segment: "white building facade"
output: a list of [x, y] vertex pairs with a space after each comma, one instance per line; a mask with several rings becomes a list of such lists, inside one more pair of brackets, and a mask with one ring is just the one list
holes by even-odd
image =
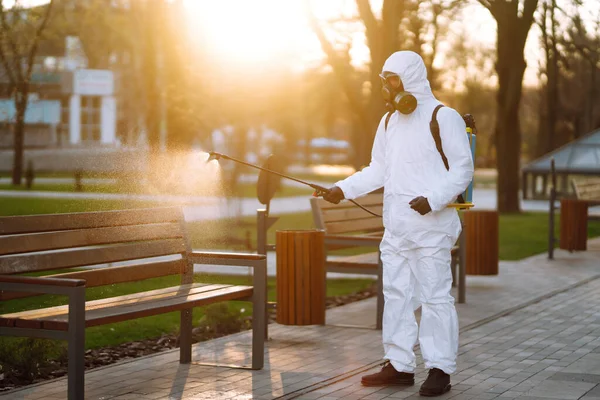
[[105, 70], [77, 69], [72, 71], [64, 71], [62, 79], [62, 90], [68, 97], [63, 105], [63, 114], [62, 119], [64, 128], [68, 131], [68, 140], [70, 145], [88, 144], [97, 143], [108, 145], [117, 143], [116, 135], [117, 117], [116, 100], [114, 94], [114, 76], [112, 71]]

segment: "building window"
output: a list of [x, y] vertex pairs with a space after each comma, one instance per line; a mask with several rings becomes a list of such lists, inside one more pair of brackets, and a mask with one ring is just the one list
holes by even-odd
[[101, 137], [100, 133], [101, 129], [101, 97], [97, 96], [81, 96], [81, 137], [83, 143], [95, 143], [100, 142]]
[[69, 136], [70, 114], [70, 98], [65, 96], [60, 99], [61, 105], [61, 116], [60, 123], [58, 129], [58, 144], [60, 145], [69, 143]]

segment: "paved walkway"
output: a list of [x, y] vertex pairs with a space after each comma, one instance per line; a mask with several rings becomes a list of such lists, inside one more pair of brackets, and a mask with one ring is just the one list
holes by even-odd
[[[557, 252], [555, 261], [549, 262], [540, 256], [512, 264], [502, 264], [499, 277], [468, 277], [467, 304], [458, 306], [461, 330], [458, 374], [453, 376], [454, 389], [442, 398], [465, 399], [600, 399], [600, 253], [600, 241], [594, 240], [588, 252], [576, 253]], [[162, 353], [93, 370], [86, 374], [86, 398], [95, 399], [345, 399], [418, 399], [416, 392], [426, 373], [422, 368], [417, 371], [417, 385], [410, 388], [364, 388], [359, 384], [361, 374], [377, 370], [382, 354], [380, 331], [369, 329], [341, 327], [335, 323], [370, 324], [375, 312], [374, 303], [370, 300], [329, 310], [325, 326], [291, 327], [271, 324], [264, 370], [256, 371], [179, 364], [177, 350]], [[249, 363], [250, 333], [244, 332], [194, 346], [194, 360], [200, 362]], [[64, 399], [67, 380], [63, 378], [5, 394], [0, 399]]]

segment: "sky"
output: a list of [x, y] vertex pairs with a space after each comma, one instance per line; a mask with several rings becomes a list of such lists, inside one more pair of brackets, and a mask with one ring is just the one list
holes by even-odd
[[[217, 55], [231, 62], [254, 66], [280, 62], [301, 70], [305, 67], [322, 61], [324, 55], [317, 39], [306, 20], [304, 9], [305, 0], [221, 0], [217, 1], [203, 0], [184, 0], [194, 27], [193, 35], [207, 35], [209, 39], [208, 45], [214, 49]], [[496, 23], [489, 11], [474, 0], [464, 0], [469, 3], [463, 10], [460, 21], [454, 21], [453, 30], [468, 30], [468, 36], [474, 45], [480, 45], [494, 49], [496, 41]], [[352, 16], [355, 12], [355, 0], [308, 0], [316, 16], [322, 20]], [[532, 27], [525, 50], [525, 55], [528, 66], [524, 77], [526, 85], [536, 85], [538, 80], [539, 59], [543, 56], [539, 43], [539, 31]], [[356, 32], [352, 37], [352, 49], [351, 54], [354, 64], [359, 65], [368, 62], [369, 55], [363, 32]], [[600, 0], [584, 0], [586, 16], [589, 21], [600, 14]], [[435, 66], [444, 69], [444, 57], [443, 52], [436, 60]], [[380, 10], [382, 0], [371, 0], [372, 10]]]
[[[322, 63], [324, 56], [318, 40], [307, 22], [304, 6], [309, 3], [317, 18], [324, 20], [342, 17], [351, 17], [355, 12], [355, 0], [183, 0], [191, 23], [191, 34], [198, 38], [198, 45], [208, 47], [212, 54], [230, 63], [256, 68], [270, 67], [274, 64], [280, 64], [299, 71], [313, 65]], [[475, 0], [463, 0], [469, 4], [463, 10], [461, 20], [453, 23], [453, 30], [466, 29], [472, 43], [494, 49], [496, 40], [496, 24], [489, 12]], [[539, 29], [533, 28], [530, 32], [525, 50], [525, 55], [528, 66], [524, 77], [526, 85], [537, 85], [539, 62], [543, 54], [539, 44]], [[366, 46], [364, 34], [358, 30], [351, 36], [352, 44], [351, 56], [353, 64], [360, 65], [369, 62], [368, 46]], [[588, 28], [593, 29], [591, 22], [600, 15], [600, 0], [584, 0], [584, 17], [588, 23]], [[444, 65], [443, 51], [436, 59], [435, 66], [443, 69]], [[382, 0], [371, 0], [372, 10], [381, 10]], [[46, 3], [48, 0], [20, 0], [30, 5]], [[5, 0], [5, 5], [10, 6], [12, 0]], [[441, 48], [448, 48], [447, 44]]]

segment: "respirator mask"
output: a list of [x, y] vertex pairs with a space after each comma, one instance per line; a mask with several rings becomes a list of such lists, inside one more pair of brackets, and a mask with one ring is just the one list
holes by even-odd
[[390, 111], [398, 111], [403, 114], [407, 115], [413, 112], [417, 106], [417, 99], [410, 93], [405, 91], [400, 77], [396, 74], [385, 71], [384, 73], [379, 75], [382, 82], [382, 95], [386, 103], [386, 105]]

